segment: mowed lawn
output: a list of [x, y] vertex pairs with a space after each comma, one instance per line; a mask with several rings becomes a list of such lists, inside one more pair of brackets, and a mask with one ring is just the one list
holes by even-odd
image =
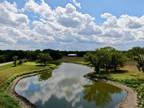
[[37, 66], [35, 62], [27, 62], [21, 65], [17, 65], [16, 67], [13, 67], [13, 64], [9, 64], [2, 66], [0, 66], [0, 88], [2, 88], [3, 84], [7, 81], [13, 77], [15, 77], [15, 76], [30, 72], [31, 71], [42, 69], [47, 67]]

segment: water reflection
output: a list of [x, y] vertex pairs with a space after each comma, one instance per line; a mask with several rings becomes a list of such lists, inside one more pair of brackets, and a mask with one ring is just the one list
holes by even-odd
[[52, 73], [49, 69], [49, 71], [45, 71], [41, 73], [37, 76], [39, 76], [39, 81], [41, 81], [49, 79], [51, 76], [52, 78]]
[[113, 97], [111, 97], [115, 94], [121, 93], [121, 90], [118, 88], [114, 86], [109, 85], [101, 82], [102, 83], [96, 82], [91, 83], [93, 84], [84, 85], [84, 100], [85, 98], [88, 102], [92, 102], [94, 101], [97, 106], [105, 106], [107, 104], [111, 102]]
[[83, 75], [88, 72], [92, 71], [91, 69], [85, 66], [77, 65], [76, 64], [64, 63], [57, 69], [52, 72], [53, 73], [45, 72], [40, 75], [27, 78], [21, 80], [17, 85], [15, 89], [17, 93], [23, 96], [29, 100], [33, 103], [39, 108], [90, 108], [113, 108], [126, 96], [126, 92], [122, 91], [118, 88], [104, 83], [88, 81], [90, 80], [83, 78]]

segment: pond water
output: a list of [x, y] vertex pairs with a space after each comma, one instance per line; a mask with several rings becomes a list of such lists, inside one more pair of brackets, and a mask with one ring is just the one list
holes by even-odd
[[67, 63], [63, 63], [56, 69], [52, 72], [45, 72], [42, 74], [35, 76], [25, 78], [19, 81], [15, 88], [15, 91], [20, 95], [24, 97], [37, 106], [37, 108], [114, 108], [126, 97], [127, 93], [116, 87], [111, 85], [100, 82], [95, 82], [87, 79], [83, 77], [83, 75], [94, 70], [86, 66], [79, 65], [77, 64]]

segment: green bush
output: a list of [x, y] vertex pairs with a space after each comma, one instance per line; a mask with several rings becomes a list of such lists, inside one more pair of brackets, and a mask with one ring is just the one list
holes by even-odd
[[124, 80], [120, 81], [120, 82], [128, 86], [133, 88], [137, 93], [137, 94], [138, 98], [137, 96], [138, 100], [138, 107], [140, 108], [144, 108], [144, 80]]

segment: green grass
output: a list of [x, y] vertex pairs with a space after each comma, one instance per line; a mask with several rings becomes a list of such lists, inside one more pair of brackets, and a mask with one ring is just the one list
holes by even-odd
[[138, 71], [138, 70], [136, 66], [136, 63], [134, 62], [129, 62], [131, 63], [127, 63], [122, 69], [121, 67], [121, 70], [125, 70], [127, 72], [115, 74], [110, 74], [113, 79], [122, 80], [127, 80], [132, 79], [136, 80], [136, 79], [140, 80], [144, 80], [144, 73], [141, 71], [142, 72]]
[[28, 62], [24, 63], [22, 65], [18, 65], [15, 67], [13, 67], [13, 64], [9, 64], [2, 66], [0, 66], [0, 108], [20, 108], [19, 104], [17, 103], [15, 99], [11, 97], [9, 92], [7, 88], [8, 88], [10, 83], [19, 76], [25, 75], [31, 73], [39, 72], [39, 70], [49, 69], [53, 69], [56, 68], [57, 65], [55, 64], [49, 64], [46, 66], [40, 66], [40, 64], [38, 64], [35, 62]]
[[4, 92], [0, 92], [0, 108], [20, 108], [19, 104], [11, 97], [8, 95], [6, 95], [8, 94]]
[[31, 62], [27, 62], [29, 63], [24, 63], [23, 65], [19, 65], [15, 67], [13, 67], [13, 64], [11, 64], [5, 65], [0, 67], [0, 87], [3, 86], [4, 83], [13, 77], [14, 77], [21, 74], [28, 73], [28, 72], [41, 69], [45, 68], [47, 67], [37, 66], [33, 64], [35, 63]]
[[66, 62], [73, 63], [86, 65], [87, 63], [84, 59], [83, 57], [68, 57], [66, 56], [59, 60], [61, 62]]

